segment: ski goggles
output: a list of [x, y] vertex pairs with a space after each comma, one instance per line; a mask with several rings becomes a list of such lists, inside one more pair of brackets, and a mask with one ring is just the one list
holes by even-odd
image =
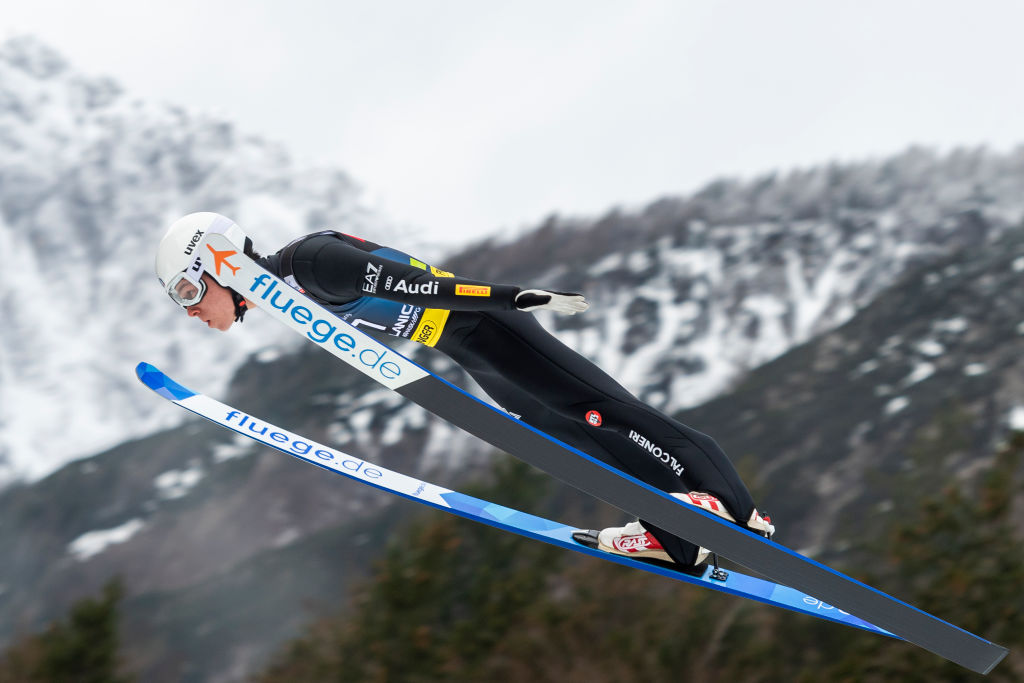
[[197, 304], [201, 301], [207, 290], [207, 286], [200, 276], [198, 279], [194, 280], [188, 276], [187, 272], [183, 271], [173, 276], [165, 288], [171, 299], [183, 307], [188, 307]]

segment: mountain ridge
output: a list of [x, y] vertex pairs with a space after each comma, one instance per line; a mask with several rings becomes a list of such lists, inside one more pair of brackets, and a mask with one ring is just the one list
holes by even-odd
[[[217, 608], [233, 619], [239, 585], [266, 586], [282, 604], [301, 610], [304, 577], [334, 577], [329, 589], [340, 595], [366, 565], [350, 561], [353, 550], [368, 563], [378, 548], [351, 530], [370, 525], [369, 539], [387, 538], [402, 521], [401, 506], [376, 491], [355, 489], [210, 426], [184, 421], [134, 382], [134, 363], [148, 360], [184, 383], [270, 421], [387, 467], [454, 488], [488, 472], [492, 449], [351, 372], [254, 314], [228, 336], [195, 328], [153, 285], [149, 254], [167, 222], [190, 210], [217, 210], [238, 218], [264, 252], [310, 229], [332, 226], [398, 246], [462, 276], [587, 293], [593, 307], [581, 317], [538, 316], [546, 326], [646, 401], [719, 439], [765, 507], [779, 519], [784, 541], [828, 559], [846, 554], [847, 524], [868, 527], [900, 504], [898, 498], [872, 499], [874, 478], [908, 465], [932, 417], [948, 413], [951, 433], [964, 443], [956, 458], [931, 468], [944, 481], [968, 476], [986, 446], [1024, 419], [1023, 355], [1024, 147], [1001, 156], [980, 149], [941, 154], [917, 147], [883, 160], [824, 166], [744, 181], [719, 180], [688, 196], [662, 198], [634, 211], [614, 209], [596, 218], [552, 218], [512, 239], [499, 235], [435, 259], [360, 204], [359, 189], [338, 170], [301, 168], [281, 148], [238, 132], [230, 122], [131, 100], [110, 81], [74, 87], [71, 67], [32, 44], [0, 44], [0, 251], [11, 256], [0, 289], [6, 324], [0, 332], [0, 480], [11, 482], [0, 494], [0, 542], [11, 558], [0, 566], [0, 642], [25, 625], [40, 625], [114, 573], [125, 576], [129, 605], [147, 605], [159, 619], [141, 627], [154, 671], [170, 664], [176, 647], [197, 645], [211, 617], [184, 608], [204, 605], [204, 589], [227, 596]], [[286, 633], [264, 619], [258, 639], [225, 627], [190, 680], [224, 679], [227, 660], [247, 662]], [[621, 514], [563, 486], [554, 505], [591, 526], [621, 522]], [[452, 381], [478, 391], [444, 356], [403, 343], [396, 348]], [[331, 537], [337, 542], [318, 554], [314, 539]]]
[[[397, 236], [400, 232], [367, 208], [357, 185], [340, 170], [300, 165], [280, 145], [239, 130], [230, 120], [130, 97], [113, 79], [80, 74], [52, 48], [24, 35], [0, 44], [0, 250], [6, 257], [0, 295], [6, 323], [0, 334], [0, 380], [5, 398], [0, 403], [0, 485], [15, 478], [38, 478], [69, 460], [168, 425], [165, 418], [137, 408], [129, 383], [115, 367], [118, 359], [157, 354], [165, 367], [190, 380], [207, 379], [220, 388], [243, 357], [265, 345], [284, 343], [280, 331], [253, 322], [263, 340], [242, 335], [213, 341], [195, 326], [183, 325], [181, 314], [154, 285], [152, 261], [157, 241], [171, 221], [190, 211], [209, 210], [230, 214], [263, 240], [284, 242], [300, 231], [341, 223]], [[64, 412], [59, 397], [76, 409]]]

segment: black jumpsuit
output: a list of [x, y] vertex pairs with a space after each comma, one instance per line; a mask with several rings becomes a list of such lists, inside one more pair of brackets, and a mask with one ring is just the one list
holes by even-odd
[[[521, 288], [464, 279], [434, 268], [401, 252], [341, 233], [327, 231], [300, 238], [259, 263], [354, 326], [373, 329], [435, 347], [458, 363], [498, 405], [526, 423], [666, 492], [702, 491], [716, 496], [737, 520], [746, 521], [754, 511], [753, 499], [723, 451], [711, 438], [680, 423], [641, 402], [599, 368], [548, 333], [531, 314], [515, 310], [514, 298]], [[672, 558], [684, 564], [694, 564], [698, 547], [644, 522]]]

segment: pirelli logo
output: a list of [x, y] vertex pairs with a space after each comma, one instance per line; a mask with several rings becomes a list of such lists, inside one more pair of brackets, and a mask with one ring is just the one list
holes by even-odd
[[455, 294], [461, 296], [490, 296], [491, 292], [491, 286], [466, 285], [460, 284], [455, 287]]

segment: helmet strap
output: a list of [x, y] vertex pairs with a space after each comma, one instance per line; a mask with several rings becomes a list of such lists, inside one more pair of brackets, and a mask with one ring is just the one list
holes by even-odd
[[[235, 307], [235, 321], [241, 323], [247, 310], [245, 299], [233, 289], [229, 288]], [[252, 239], [246, 236], [244, 242], [243, 253], [254, 260], [261, 257], [254, 249]]]
[[233, 289], [229, 289], [234, 304], [235, 322], [241, 323], [247, 310], [245, 299]]

